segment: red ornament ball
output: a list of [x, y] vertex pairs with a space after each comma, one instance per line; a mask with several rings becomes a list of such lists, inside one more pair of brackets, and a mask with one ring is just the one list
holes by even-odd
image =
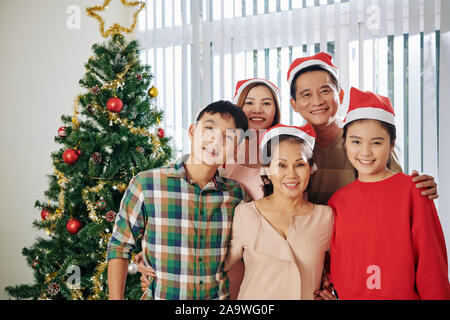
[[107, 103], [107, 109], [111, 112], [115, 113], [119, 113], [121, 111], [123, 107], [123, 103], [121, 99], [116, 97], [112, 97], [114, 98], [110, 98]]
[[47, 220], [48, 216], [49, 218], [50, 212], [45, 209], [44, 208], [41, 212], [41, 217], [43, 221]]
[[63, 138], [67, 137], [66, 128], [67, 127], [63, 126], [59, 128], [58, 131], [58, 136], [62, 138]]
[[66, 228], [69, 233], [74, 235], [78, 233], [82, 226], [82, 225], [81, 221], [75, 218], [71, 218], [68, 222], [67, 221]]
[[63, 154], [63, 161], [69, 165], [72, 165], [76, 163], [81, 153], [79, 150], [69, 149], [67, 149]]
[[164, 129], [160, 128], [160, 130], [159, 128], [157, 134], [159, 138], [164, 138], [165, 134]]

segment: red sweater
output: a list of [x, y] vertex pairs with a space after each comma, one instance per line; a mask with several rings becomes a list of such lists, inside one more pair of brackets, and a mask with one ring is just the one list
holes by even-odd
[[357, 180], [336, 192], [328, 202], [335, 214], [335, 222], [331, 244], [331, 277], [340, 299], [362, 300], [377, 299], [389, 300], [398, 299], [450, 299], [450, 287], [448, 276], [447, 254], [444, 237], [434, 203], [421, 195], [421, 190], [416, 188], [411, 176], [400, 173], [383, 181], [372, 183], [364, 183]]

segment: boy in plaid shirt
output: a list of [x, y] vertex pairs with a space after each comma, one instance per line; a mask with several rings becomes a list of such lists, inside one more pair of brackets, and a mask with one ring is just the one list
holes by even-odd
[[234, 155], [238, 141], [242, 140], [243, 134], [240, 128], [245, 132], [248, 128], [247, 118], [241, 109], [229, 102], [219, 101], [208, 106], [199, 113], [196, 123], [189, 127], [189, 136], [192, 142], [190, 155], [186, 155], [173, 164], [160, 168], [142, 172], [132, 179], [122, 200], [120, 209], [108, 247], [108, 283], [110, 299], [123, 299], [124, 290], [129, 260], [137, 239], [142, 234], [143, 257], [146, 265], [155, 269], [156, 277], [152, 279], [146, 295], [146, 299], [227, 299], [229, 295], [227, 275], [223, 269], [235, 206], [248, 197], [237, 182], [220, 177], [216, 169]]

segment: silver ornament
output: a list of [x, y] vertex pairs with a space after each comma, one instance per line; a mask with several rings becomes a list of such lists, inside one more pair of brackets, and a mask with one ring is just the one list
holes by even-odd
[[128, 273], [131, 274], [136, 274], [138, 272], [138, 268], [136, 264], [134, 263], [130, 263], [128, 266]]

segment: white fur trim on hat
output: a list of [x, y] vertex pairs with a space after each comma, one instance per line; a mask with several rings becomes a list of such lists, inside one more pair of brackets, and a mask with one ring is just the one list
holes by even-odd
[[353, 121], [361, 119], [372, 119], [386, 122], [395, 126], [395, 116], [390, 112], [380, 108], [364, 107], [362, 108], [358, 108], [349, 112], [348, 113], [345, 120], [345, 125]]
[[335, 68], [323, 61], [318, 59], [311, 59], [313, 60], [309, 60], [305, 61], [297, 66], [291, 70], [290, 71], [288, 82], [289, 86], [291, 86], [292, 81], [296, 74], [302, 70], [311, 66], [315, 66], [317, 65], [322, 67], [326, 70], [330, 72], [336, 79], [338, 82], [339, 80], [339, 73], [338, 69]]
[[267, 131], [260, 143], [260, 151], [262, 152], [264, 148], [268, 141], [277, 136], [284, 135], [290, 135], [298, 137], [304, 140], [313, 151], [315, 143], [315, 138], [310, 136], [305, 132], [299, 129], [291, 127], [277, 127]]
[[232, 101], [235, 104], [237, 104], [240, 97], [244, 89], [249, 85], [253, 83], [262, 83], [268, 86], [272, 91], [276, 97], [278, 101], [277, 102], [279, 106], [281, 103], [281, 93], [279, 89], [273, 84], [269, 81], [265, 79], [255, 78], [256, 79], [251, 79], [242, 84], [236, 92], [234, 97]]

